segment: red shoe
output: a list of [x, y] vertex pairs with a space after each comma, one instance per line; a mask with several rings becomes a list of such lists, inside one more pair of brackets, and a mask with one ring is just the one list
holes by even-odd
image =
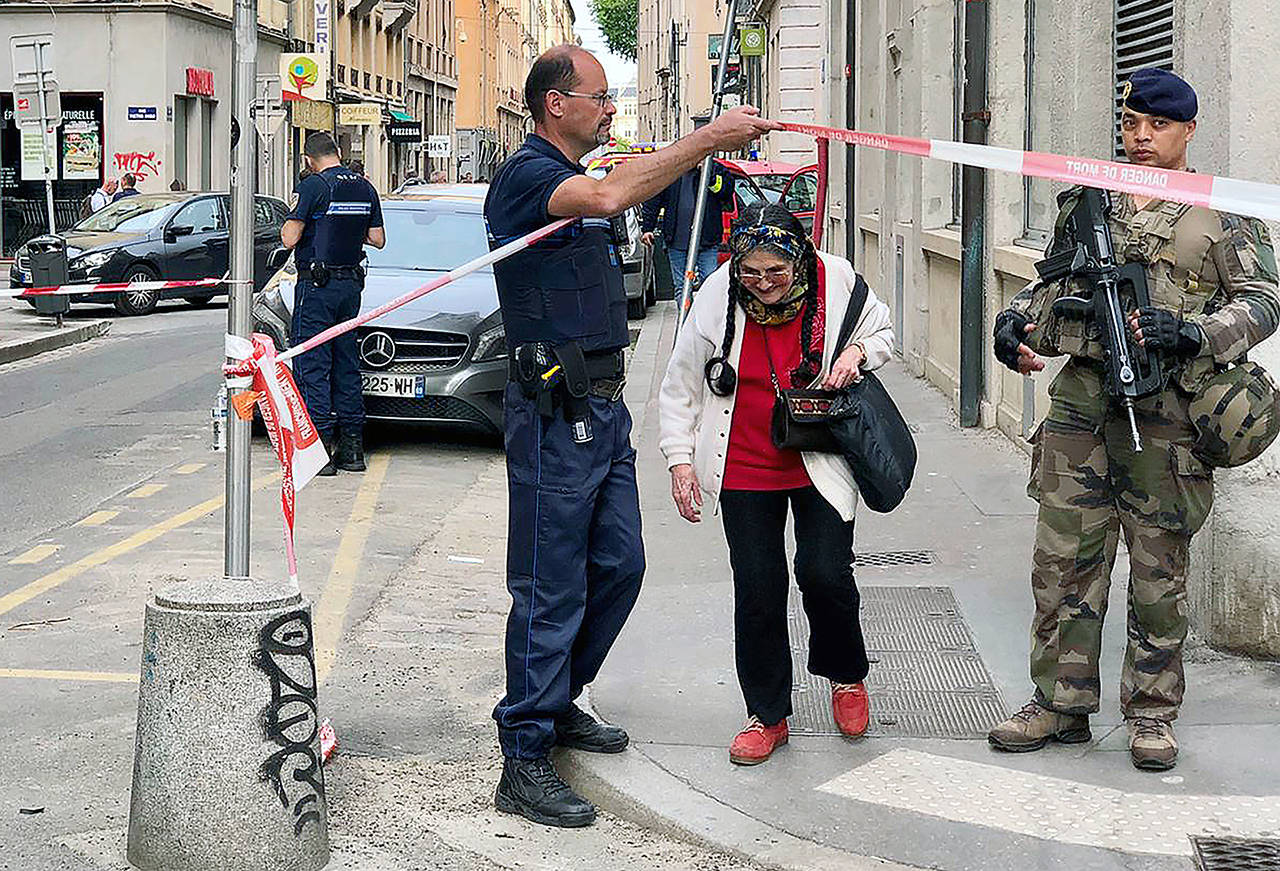
[[841, 732], [846, 736], [852, 738], [860, 737], [868, 730], [870, 710], [869, 697], [863, 682], [856, 683], [832, 683], [832, 707], [835, 721]]
[[757, 718], [752, 716], [742, 731], [735, 736], [729, 748], [730, 762], [740, 765], [754, 765], [766, 761], [776, 748], [788, 743], [788, 726], [785, 718], [773, 726], [766, 726]]

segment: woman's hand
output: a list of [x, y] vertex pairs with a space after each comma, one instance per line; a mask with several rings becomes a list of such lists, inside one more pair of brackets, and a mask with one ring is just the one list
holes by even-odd
[[700, 509], [702, 505], [701, 489], [695, 472], [691, 464], [684, 463], [675, 465], [670, 469], [672, 485], [672, 496], [679, 513], [683, 518], [692, 523], [700, 522]]
[[860, 368], [867, 358], [861, 345], [854, 343], [847, 347], [834, 362], [828, 374], [821, 385], [823, 389], [832, 390], [843, 389], [861, 378]]

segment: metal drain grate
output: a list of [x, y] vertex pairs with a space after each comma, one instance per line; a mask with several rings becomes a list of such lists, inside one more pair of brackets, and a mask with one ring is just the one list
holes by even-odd
[[936, 555], [930, 550], [915, 550], [913, 551], [898, 551], [859, 553], [855, 554], [854, 565], [858, 567], [880, 567], [914, 565], [932, 565], [936, 560]]
[[1246, 838], [1191, 836], [1198, 868], [1202, 871], [1280, 871], [1280, 840], [1250, 839]]
[[[864, 586], [860, 588], [862, 625], [873, 669], [867, 681], [872, 700], [871, 736], [978, 738], [1007, 715], [1004, 703], [980, 657], [949, 587]], [[798, 589], [791, 589], [788, 610], [794, 673], [792, 732], [799, 735], [839, 735], [831, 712], [829, 683], [806, 672], [809, 630]]]

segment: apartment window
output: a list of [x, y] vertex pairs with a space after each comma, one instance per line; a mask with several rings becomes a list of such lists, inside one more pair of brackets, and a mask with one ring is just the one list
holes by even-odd
[[422, 50], [423, 46], [421, 42], [416, 43], [416, 62], [419, 67], [423, 66], [422, 65]]
[[1114, 153], [1118, 158], [1124, 155], [1119, 124], [1124, 84], [1133, 72], [1145, 68], [1158, 68], [1174, 71], [1174, 0], [1115, 0], [1115, 11], [1113, 47], [1113, 66], [1115, 93], [1115, 136]]
[[[1024, 146], [1026, 150], [1044, 152], [1053, 150], [1049, 137], [1051, 124], [1045, 108], [1054, 104], [1050, 86], [1052, 61], [1050, 40], [1046, 38], [1052, 31], [1048, 17], [1052, 0], [1026, 0], [1025, 40], [1024, 45], [1026, 114]], [[1053, 184], [1048, 179], [1024, 177], [1023, 232], [1021, 242], [1040, 249], [1047, 243], [1056, 213]]]
[[[953, 141], [961, 141], [963, 137], [962, 115], [963, 111], [964, 53], [963, 23], [964, 19], [964, 0], [956, 0], [953, 19]], [[962, 170], [960, 164], [954, 164], [952, 168], [952, 183], [951, 226], [959, 226], [961, 219], [962, 193]]]
[[339, 63], [336, 67], [336, 76], [337, 82], [341, 84], [345, 82], [345, 77], [346, 67]]
[[397, 97], [403, 96], [403, 83], [400, 81], [396, 81], [396, 93]]
[[381, 92], [383, 87], [383, 77], [380, 75], [378, 75], [374, 78], [376, 83], [375, 88], [378, 92]]

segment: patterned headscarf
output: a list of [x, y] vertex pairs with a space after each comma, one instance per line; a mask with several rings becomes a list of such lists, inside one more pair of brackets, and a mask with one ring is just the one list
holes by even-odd
[[[807, 251], [807, 240], [798, 237], [784, 228], [762, 223], [746, 224], [738, 223], [734, 228], [728, 241], [731, 257], [731, 276], [746, 292], [741, 295], [740, 302], [744, 310], [752, 320], [762, 325], [775, 325], [788, 322], [795, 318], [803, 309], [808, 286], [807, 277], [801, 267]], [[739, 271], [741, 260], [760, 248], [770, 249], [791, 260], [795, 267], [791, 286], [787, 294], [774, 303], [766, 304], [742, 284]]]

